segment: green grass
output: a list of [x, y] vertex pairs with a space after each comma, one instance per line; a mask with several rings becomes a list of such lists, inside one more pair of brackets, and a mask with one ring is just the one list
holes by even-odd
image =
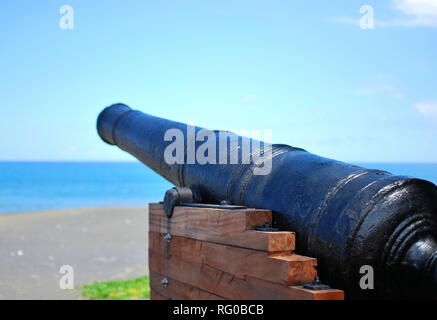
[[148, 275], [136, 278], [125, 280], [117, 281], [97, 282], [81, 287], [81, 293], [83, 297], [92, 300], [122, 300], [145, 299], [150, 299], [150, 284]]

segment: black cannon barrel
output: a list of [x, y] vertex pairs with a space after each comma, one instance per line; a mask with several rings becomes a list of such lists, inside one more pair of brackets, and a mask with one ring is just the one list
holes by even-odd
[[[322, 281], [345, 290], [348, 298], [437, 298], [437, 187], [430, 182], [405, 176], [399, 176], [380, 170], [372, 170], [314, 155], [302, 149], [283, 145], [272, 145], [260, 143], [262, 152], [252, 148], [252, 156], [263, 154], [271, 160], [271, 169], [268, 174], [255, 174], [255, 168], [261, 168], [260, 163], [255, 161], [243, 162], [243, 151], [245, 142], [256, 146], [257, 140], [249, 140], [231, 133], [224, 140], [220, 136], [221, 131], [211, 131], [198, 141], [190, 136], [186, 124], [170, 121], [133, 110], [120, 103], [103, 109], [97, 120], [98, 133], [105, 142], [118, 146], [131, 154], [176, 186], [187, 186], [196, 188], [204, 202], [217, 203], [225, 199], [233, 204], [269, 209], [274, 212], [274, 226], [286, 230], [296, 231], [298, 253], [317, 257]], [[210, 139], [216, 142], [215, 146], [218, 155], [220, 142], [225, 141], [228, 152], [220, 161], [219, 157], [207, 163], [193, 162], [190, 155], [199, 151], [203, 143]], [[172, 129], [184, 132], [184, 152], [177, 163], [170, 164], [165, 161], [166, 148], [175, 140], [164, 139], [167, 131]], [[373, 268], [374, 282], [373, 289], [369, 288], [371, 280], [367, 279], [363, 288], [363, 276], [370, 276], [368, 265]], [[230, 162], [232, 155], [238, 155], [239, 163]], [[203, 129], [196, 127], [191, 129], [196, 135]]]

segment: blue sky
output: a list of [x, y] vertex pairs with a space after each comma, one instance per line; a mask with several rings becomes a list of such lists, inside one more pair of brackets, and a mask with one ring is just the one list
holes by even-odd
[[[437, 162], [437, 0], [331, 1], [222, 0], [86, 1], [2, 1], [0, 5], [0, 32], [2, 47], [0, 51], [0, 160], [94, 160], [98, 161], [133, 160], [129, 155], [102, 142], [96, 133], [95, 124], [98, 113], [106, 106], [115, 102], [122, 102], [148, 113], [184, 122], [189, 121], [210, 129], [273, 129], [273, 142], [290, 144], [320, 155], [346, 161], [409, 162]], [[74, 29], [64, 30], [59, 27], [60, 7], [66, 4], [74, 8]], [[375, 29], [360, 29], [361, 5], [371, 5], [374, 11]]]

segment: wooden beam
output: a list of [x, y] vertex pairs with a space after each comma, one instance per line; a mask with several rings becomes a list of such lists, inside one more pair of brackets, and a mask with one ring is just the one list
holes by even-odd
[[[176, 280], [168, 277], [159, 273], [151, 271], [150, 274], [150, 285], [153, 291], [162, 297], [169, 297], [165, 299], [176, 300], [226, 300], [223, 298], [218, 296]], [[166, 286], [162, 285], [160, 281], [164, 278], [168, 278], [168, 285]]]
[[149, 231], [160, 233], [171, 233], [172, 235], [223, 244], [259, 250], [269, 252], [277, 252], [294, 251], [295, 247], [295, 236], [294, 232], [260, 232], [254, 230], [256, 226], [260, 226], [267, 222], [271, 223], [272, 219], [272, 213], [268, 210], [245, 209], [239, 210], [231, 210], [211, 208], [175, 207], [172, 218], [168, 219], [163, 210], [163, 204], [149, 204]]
[[151, 287], [150, 290], [150, 300], [168, 300], [170, 299], [166, 297], [161, 295]]
[[174, 279], [207, 292], [224, 297], [228, 299], [239, 300], [258, 300], [262, 299], [273, 300], [303, 300], [326, 299], [344, 299], [343, 291], [333, 289], [317, 291], [303, 289], [301, 286], [287, 286], [253, 277], [247, 276], [243, 279], [208, 265], [185, 260], [175, 255], [168, 256], [164, 256], [150, 248], [149, 253], [149, 267], [152, 272], [163, 274], [169, 278]]
[[224, 271], [241, 279], [245, 279], [246, 275], [270, 281], [287, 285], [294, 285], [306, 283], [311, 283], [317, 275], [317, 260], [313, 258], [298, 255], [294, 253], [285, 253], [271, 257], [265, 252], [249, 249], [219, 244], [176, 236], [172, 236], [169, 243], [164, 239], [164, 235], [154, 232], [149, 232], [149, 248], [164, 256], [178, 257], [190, 262], [200, 264], [205, 264], [214, 268]]

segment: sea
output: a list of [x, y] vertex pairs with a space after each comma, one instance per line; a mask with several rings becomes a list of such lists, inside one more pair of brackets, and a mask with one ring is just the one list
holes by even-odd
[[[0, 213], [7, 213], [85, 207], [112, 206], [145, 206], [150, 202], [162, 201], [166, 190], [172, 187], [170, 183], [144, 165], [138, 162], [0, 162]], [[384, 170], [395, 174], [411, 176], [428, 180], [437, 184], [437, 163], [354, 163], [367, 168]]]

